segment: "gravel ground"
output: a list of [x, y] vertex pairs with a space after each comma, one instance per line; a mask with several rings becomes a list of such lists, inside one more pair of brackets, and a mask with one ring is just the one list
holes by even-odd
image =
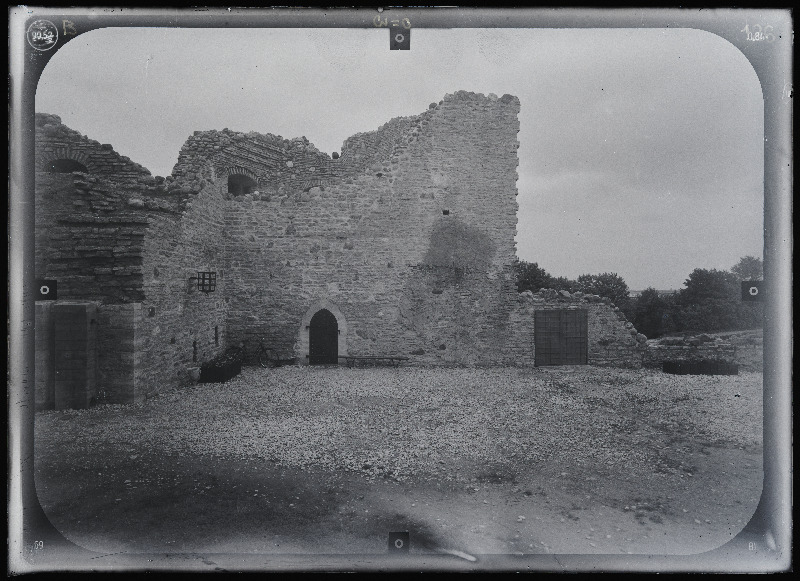
[[555, 458], [633, 470], [647, 467], [670, 473], [681, 467], [659, 463], [661, 439], [650, 436], [669, 434], [674, 439], [747, 447], [761, 444], [762, 408], [762, 374], [745, 372], [737, 376], [677, 376], [649, 370], [634, 371], [585, 367], [540, 369], [426, 369], [285, 367], [271, 370], [248, 368], [226, 384], [207, 384], [172, 390], [135, 406], [103, 405], [91, 409], [39, 412], [36, 417], [36, 443], [63, 442], [88, 450], [104, 444], [137, 444], [153, 451], [197, 453], [231, 458], [267, 460], [291, 468], [315, 467], [358, 472], [369, 478], [399, 480], [436, 478], [460, 483], [474, 480], [475, 475], [512, 474]]

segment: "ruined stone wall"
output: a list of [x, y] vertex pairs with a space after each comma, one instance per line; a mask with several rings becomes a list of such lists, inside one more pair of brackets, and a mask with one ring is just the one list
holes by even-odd
[[171, 176], [198, 191], [210, 176], [201, 176], [203, 169], [209, 164], [223, 192], [228, 191], [225, 186], [228, 175], [243, 175], [251, 178], [256, 182], [260, 197], [268, 198], [291, 191], [301, 191], [329, 183], [338, 175], [338, 161], [319, 151], [304, 138], [286, 139], [270, 134], [264, 135], [253, 132], [245, 134], [226, 130], [197, 132], [184, 143]]
[[661, 369], [665, 361], [671, 362], [686, 361], [696, 362], [701, 361], [720, 361], [730, 363], [737, 362], [736, 353], [736, 347], [729, 342], [703, 334], [697, 336], [675, 337], [668, 337], [647, 341], [647, 348], [643, 362], [644, 367]]
[[[213, 170], [208, 166], [201, 170], [205, 183], [201, 190], [189, 194], [180, 213], [155, 215], [150, 222], [143, 252], [143, 297], [136, 325], [136, 337], [141, 349], [149, 355], [137, 368], [137, 381], [146, 391], [143, 395], [173, 386], [190, 384], [189, 369], [211, 359], [227, 347], [227, 319], [226, 287], [228, 272], [225, 263], [224, 243], [226, 236], [224, 230], [225, 201], [212, 177]], [[216, 272], [216, 290], [208, 293], [199, 290], [197, 284], [198, 271]], [[181, 180], [175, 180], [176, 190], [182, 187]]]
[[228, 262], [229, 328], [233, 341], [261, 339], [278, 351], [305, 358], [307, 342], [301, 324], [312, 308], [327, 301], [341, 312], [348, 329], [345, 344], [350, 354], [413, 354], [416, 363], [497, 363], [514, 294], [511, 266], [515, 252], [517, 138], [519, 101], [512, 97], [501, 99], [461, 92], [451, 96], [419, 117], [389, 123], [375, 132], [357, 136], [345, 143], [338, 178], [323, 186], [305, 190], [291, 185], [306, 181], [301, 173], [292, 182], [260, 183], [258, 193], [230, 199], [226, 221]]
[[[98, 397], [109, 402], [139, 401], [156, 391], [190, 383], [190, 370], [244, 340], [253, 355], [259, 339], [281, 356], [307, 363], [309, 319], [321, 308], [329, 309], [339, 322], [339, 353], [355, 355], [407, 355], [418, 365], [534, 365], [534, 313], [537, 309], [586, 308], [589, 314], [589, 364], [641, 366], [644, 341], [615, 307], [594, 296], [558, 295], [554, 291], [517, 296], [512, 265], [515, 258], [518, 100], [508, 94], [500, 98], [461, 91], [446, 97], [419, 115], [394, 119], [375, 130], [346, 139], [338, 159], [320, 152], [305, 139], [226, 131], [195, 132], [182, 147], [173, 175], [160, 179], [105, 147], [59, 125], [57, 116], [37, 116], [36, 261], [36, 277], [58, 279], [60, 297], [98, 302]], [[88, 172], [63, 174], [45, 172], [59, 154], [84, 164]], [[217, 287], [212, 294], [197, 290], [197, 271], [215, 271]], [[254, 180], [250, 193], [228, 191], [230, 174]]]
[[515, 360], [508, 363], [524, 366], [535, 365], [535, 311], [540, 310], [573, 309], [586, 309], [588, 316], [588, 364], [602, 366], [640, 368], [647, 351], [646, 337], [638, 332], [619, 309], [608, 300], [595, 295], [544, 290], [534, 294], [530, 290], [519, 294], [516, 306], [511, 316], [511, 338], [509, 342], [508, 353]]
[[37, 171], [47, 171], [51, 163], [57, 160], [71, 160], [79, 163], [86, 167], [88, 173], [104, 177], [115, 182], [132, 183], [146, 183], [153, 178], [147, 169], [114, 151], [110, 144], [101, 144], [62, 124], [59, 116], [50, 114], [36, 113], [35, 118], [35, 166]]

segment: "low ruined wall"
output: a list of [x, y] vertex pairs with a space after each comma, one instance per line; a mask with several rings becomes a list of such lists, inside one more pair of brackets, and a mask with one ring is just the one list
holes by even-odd
[[730, 343], [708, 335], [696, 335], [698, 336], [668, 337], [647, 341], [647, 348], [643, 362], [645, 367], [662, 369], [663, 362], [686, 361], [721, 361], [729, 363], [736, 363], [736, 347]]
[[711, 336], [724, 342], [733, 345], [735, 349], [734, 362], [739, 366], [740, 370], [754, 371], [763, 372], [763, 329], [747, 330], [716, 333]]

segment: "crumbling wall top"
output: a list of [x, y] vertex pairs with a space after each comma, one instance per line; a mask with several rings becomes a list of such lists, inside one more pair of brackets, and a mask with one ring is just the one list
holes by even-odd
[[59, 116], [45, 113], [35, 113], [35, 166], [37, 170], [54, 173], [70, 173], [77, 171], [104, 176], [114, 181], [148, 181], [153, 179], [149, 170], [116, 152], [110, 144], [101, 144], [64, 125]]

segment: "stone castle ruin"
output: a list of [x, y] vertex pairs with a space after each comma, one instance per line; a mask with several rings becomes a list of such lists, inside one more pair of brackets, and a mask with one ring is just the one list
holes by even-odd
[[86, 407], [94, 398], [115, 403], [137, 402], [160, 390], [192, 383], [191, 370], [242, 341], [252, 353], [260, 341], [282, 357], [295, 357], [300, 364], [335, 363], [341, 355], [406, 355], [412, 365], [464, 366], [582, 364], [642, 366], [644, 339], [609, 301], [595, 296], [517, 293], [513, 269], [516, 251], [518, 98], [461, 92], [452, 93], [420, 115], [393, 119], [375, 131], [354, 135], [344, 142], [340, 156], [323, 154], [305, 139], [225, 130], [196, 132], [185, 142], [171, 176], [160, 178], [115, 151], [64, 126], [56, 115], [36, 115], [36, 278], [57, 280], [58, 300], [36, 302], [37, 407]]

